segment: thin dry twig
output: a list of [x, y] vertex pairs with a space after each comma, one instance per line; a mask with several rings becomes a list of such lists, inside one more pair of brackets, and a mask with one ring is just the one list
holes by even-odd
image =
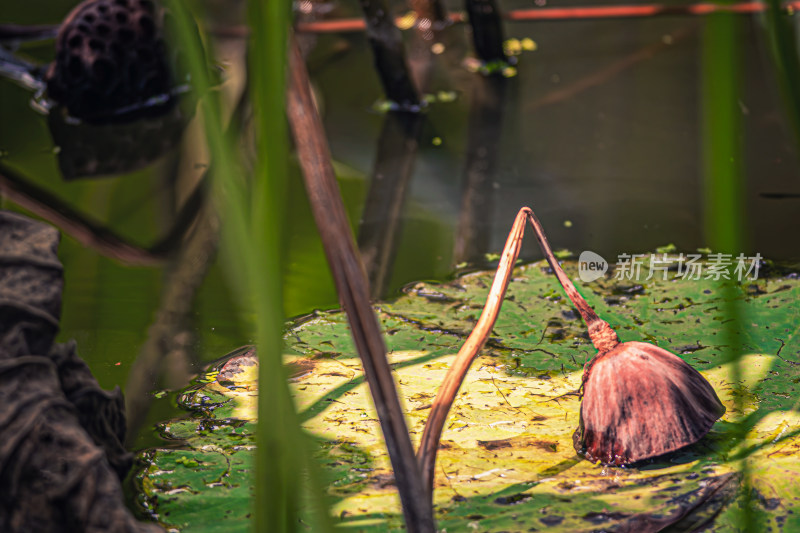
[[194, 224], [201, 209], [206, 203], [205, 177], [196, 187], [177, 214], [175, 223], [164, 237], [151, 246], [143, 247], [131, 242], [108, 229], [99, 222], [76, 210], [51, 193], [37, 186], [5, 166], [0, 165], [0, 195], [58, 227], [83, 245], [94, 249], [102, 255], [116, 260], [126, 265], [145, 266], [161, 266], [179, 247], [183, 239]]
[[369, 300], [369, 285], [351, 233], [331, 162], [330, 154], [322, 124], [313, 102], [307, 71], [296, 42], [292, 39], [290, 46], [289, 85], [287, 110], [311, 206], [335, 282], [341, 303], [347, 314], [354, 342], [362, 362], [391, 460], [408, 530], [417, 533], [433, 533], [434, 525], [431, 500], [424, 488], [386, 354], [386, 350], [378, 321]]

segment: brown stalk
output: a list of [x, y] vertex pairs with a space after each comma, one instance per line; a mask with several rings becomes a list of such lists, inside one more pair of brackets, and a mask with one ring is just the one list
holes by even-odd
[[127, 265], [144, 266], [156, 266], [164, 264], [171, 254], [177, 250], [184, 237], [195, 222], [201, 209], [205, 204], [205, 177], [198, 185], [180, 209], [175, 222], [166, 235], [154, 244], [146, 248], [130, 242], [105, 227], [99, 222], [76, 210], [60, 199], [4, 166], [0, 164], [0, 194], [18, 205], [53, 224], [85, 246], [92, 248], [102, 255], [116, 260]]
[[465, 376], [475, 357], [485, 343], [497, 318], [514, 266], [520, 251], [524, 230], [529, 208], [522, 208], [518, 213], [505, 245], [487, 300], [478, 322], [457, 355], [436, 395], [422, 436], [418, 453], [418, 457], [424, 485], [430, 498], [433, 493], [433, 481], [435, 473], [435, 463], [439, 442], [447, 416]]
[[417, 533], [434, 533], [434, 525], [431, 499], [424, 488], [386, 354], [386, 350], [378, 321], [369, 300], [369, 285], [351, 233], [331, 162], [330, 154], [322, 124], [313, 102], [307, 71], [297, 44], [292, 37], [289, 48], [289, 84], [287, 112], [313, 213], [336, 285], [341, 303], [347, 314], [355, 346], [361, 359], [388, 450], [408, 530]]
[[587, 326], [591, 340], [600, 353], [613, 349], [619, 342], [616, 334], [605, 321], [599, 318], [594, 311], [576, 289], [561, 267], [554, 255], [540, 223], [532, 210], [526, 207], [520, 211], [526, 211], [527, 217], [533, 228], [541, 249], [568, 297], [583, 319]]
[[22, 207], [57, 226], [85, 246], [93, 248], [101, 254], [129, 265], [137, 265], [148, 266], [161, 264], [166, 260], [164, 256], [127, 242], [95, 221], [91, 221], [48, 192], [28, 182], [8, 169], [0, 167], [0, 194]]

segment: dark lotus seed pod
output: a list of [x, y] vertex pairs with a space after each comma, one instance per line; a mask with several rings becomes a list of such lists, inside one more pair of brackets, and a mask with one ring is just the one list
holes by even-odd
[[144, 103], [149, 99], [161, 95], [168, 95], [172, 85], [163, 32], [163, 9], [150, 0], [87, 0], [75, 7], [62, 24], [56, 40], [56, 59], [51, 65], [46, 76], [49, 98], [67, 108], [71, 116], [93, 122], [104, 122], [131, 119], [156, 110]]

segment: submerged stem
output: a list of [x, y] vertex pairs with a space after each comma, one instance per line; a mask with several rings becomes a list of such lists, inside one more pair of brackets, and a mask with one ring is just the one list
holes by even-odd
[[484, 308], [477, 323], [451, 365], [436, 395], [424, 429], [417, 455], [424, 486], [432, 497], [436, 454], [446, 418], [463, 380], [477, 354], [485, 343], [496, 321], [516, 261], [520, 252], [526, 220], [531, 223], [543, 253], [567, 295], [586, 323], [593, 343], [601, 354], [610, 350], [619, 343], [618, 337], [608, 324], [597, 316], [566, 275], [554, 255], [539, 221], [529, 207], [522, 207], [518, 213], [508, 237]]

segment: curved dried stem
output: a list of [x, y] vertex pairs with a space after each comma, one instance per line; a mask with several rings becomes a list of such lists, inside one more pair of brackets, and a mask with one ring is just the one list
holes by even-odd
[[423, 433], [417, 456], [424, 485], [432, 496], [436, 454], [445, 421], [460, 386], [473, 360], [486, 341], [497, 318], [513, 268], [520, 251], [527, 215], [530, 210], [524, 207], [518, 213], [502, 254], [498, 268], [485, 305], [477, 324], [458, 353], [437, 393]]
[[487, 300], [478, 322], [457, 355], [435, 397], [421, 440], [417, 455], [423, 480], [423, 484], [432, 496], [436, 456], [445, 421], [460, 387], [474, 359], [485, 343], [497, 319], [514, 266], [520, 251], [526, 221], [530, 221], [542, 251], [567, 295], [586, 323], [593, 343], [600, 353], [608, 351], [619, 343], [616, 333], [594, 311], [580, 294], [562, 269], [554, 255], [541, 226], [532, 209], [523, 206], [518, 213], [505, 245]]
[[527, 216], [533, 228], [540, 246], [547, 260], [574, 307], [578, 310], [587, 326], [590, 338], [600, 354], [614, 348], [619, 342], [617, 335], [609, 325], [599, 317], [580, 294], [565, 273], [555, 257], [538, 219], [530, 208], [522, 208], [527, 211]]
[[533, 211], [528, 208], [522, 208], [527, 211], [527, 217], [533, 228], [537, 239], [544, 254], [546, 259], [553, 270], [558, 280], [564, 289], [572, 303], [576, 308], [588, 326], [599, 318], [583, 297], [579, 294], [571, 281], [566, 275], [554, 255], [540, 223]]

